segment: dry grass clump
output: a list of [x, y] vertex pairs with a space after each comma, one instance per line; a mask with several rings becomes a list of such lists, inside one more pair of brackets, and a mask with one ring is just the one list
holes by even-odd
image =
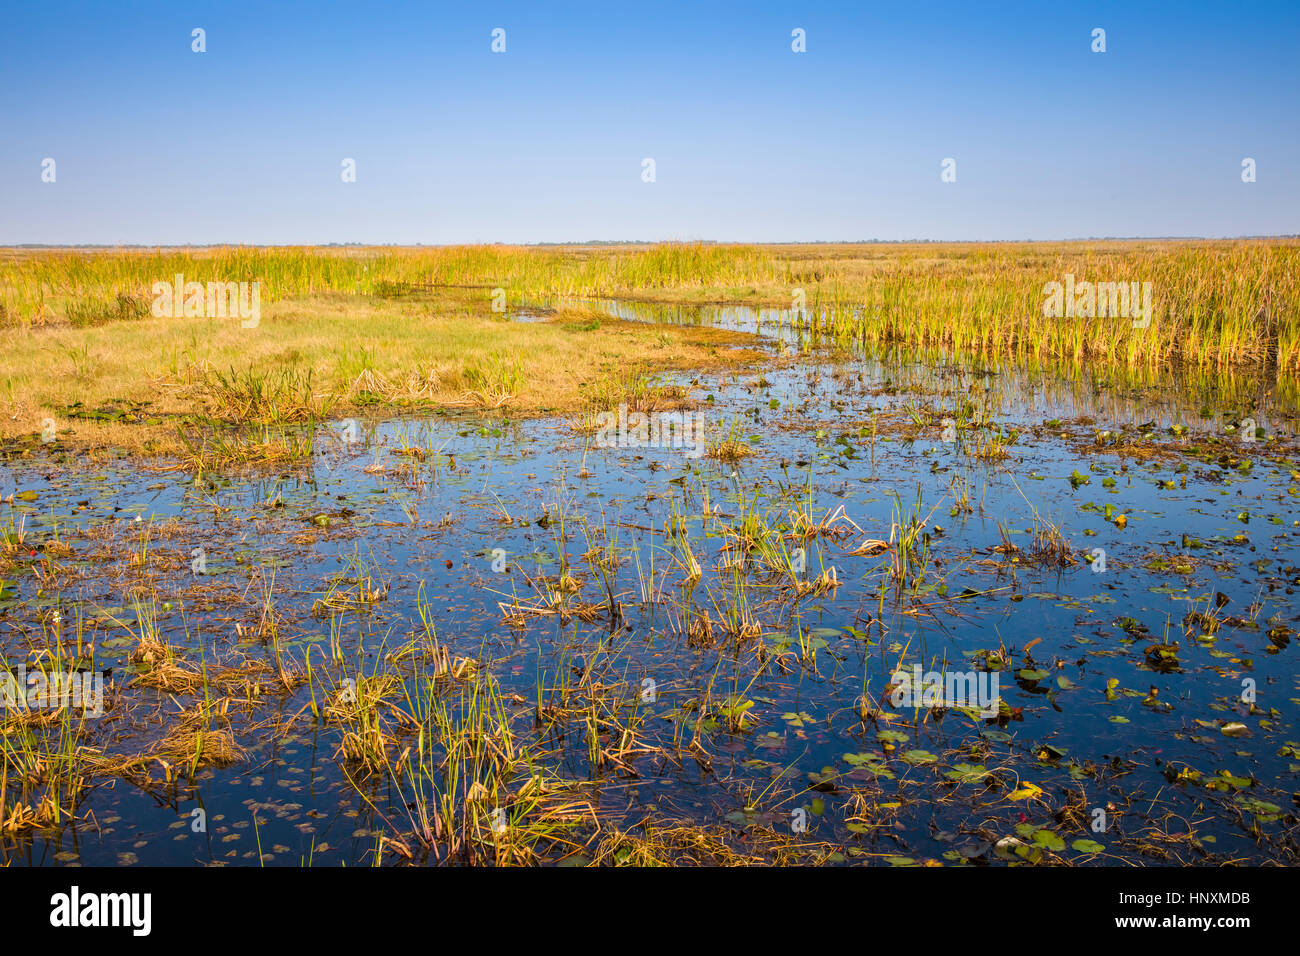
[[199, 379], [197, 390], [209, 416], [223, 422], [235, 424], [265, 424], [298, 423], [317, 421], [329, 414], [334, 398], [330, 391], [320, 391], [313, 385], [313, 370], [309, 368], [286, 367], [230, 369], [226, 373], [205, 365], [196, 369]]
[[566, 625], [572, 618], [590, 624], [598, 619], [607, 606], [573, 600], [560, 591], [556, 590], [540, 595], [533, 601], [521, 601], [517, 598], [510, 602], [500, 601], [498, 606], [502, 614], [502, 622], [512, 627], [525, 627], [532, 618], [558, 616], [561, 623]]
[[345, 392], [345, 399], [349, 402], [356, 402], [362, 398], [367, 404], [378, 398], [390, 404], [433, 403], [446, 395], [443, 379], [445, 373], [431, 367], [426, 370], [413, 369], [407, 370], [404, 378], [399, 375], [396, 381], [392, 381], [372, 369], [363, 369]]
[[14, 835], [29, 830], [41, 830], [65, 824], [73, 815], [73, 808], [61, 805], [58, 792], [53, 787], [45, 791], [33, 804], [19, 801], [6, 805], [3, 792], [0, 790], [0, 834]]
[[653, 826], [647, 823], [642, 834], [616, 829], [607, 830], [593, 848], [591, 866], [742, 866], [807, 864], [827, 855], [832, 848], [830, 844], [803, 843], [791, 834], [782, 834], [769, 827], [753, 826], [745, 828], [744, 848], [737, 847], [734, 835], [724, 828], [685, 824]]
[[185, 661], [173, 647], [150, 634], [145, 634], [129, 656], [129, 661], [141, 667], [135, 679], [141, 685], [172, 694], [197, 694], [215, 691], [224, 695], [237, 694], [246, 699], [260, 696], [263, 683], [273, 679], [286, 689], [292, 688], [301, 679], [282, 665], [278, 673], [266, 662], [244, 659], [234, 666], [211, 663], [192, 663]]
[[735, 463], [754, 454], [753, 448], [746, 442], [725, 439], [708, 444], [705, 456], [715, 460], [726, 463]]
[[1040, 519], [1035, 521], [1030, 541], [1026, 547], [1022, 548], [1012, 541], [1008, 529], [999, 522], [1000, 543], [992, 548], [994, 552], [1006, 555], [1019, 564], [1061, 568], [1077, 565], [1078, 561], [1074, 549], [1059, 528], [1049, 522]]
[[246, 751], [237, 744], [229, 727], [212, 727], [211, 708], [201, 704], [181, 714], [181, 719], [151, 751], [150, 758], [167, 760], [176, 765], [186, 765], [192, 772], [203, 767], [228, 767], [244, 762], [247, 756]]

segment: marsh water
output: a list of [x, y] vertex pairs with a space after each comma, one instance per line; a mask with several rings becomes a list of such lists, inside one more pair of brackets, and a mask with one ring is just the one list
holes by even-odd
[[[585, 787], [604, 827], [700, 826], [743, 851], [761, 830], [782, 835], [807, 862], [969, 865], [1294, 863], [1300, 740], [1294, 630], [1300, 611], [1295, 409], [1291, 399], [1248, 377], [1134, 377], [932, 354], [867, 354], [817, 336], [789, 313], [603, 302], [610, 315], [653, 322], [710, 324], [756, 333], [771, 362], [746, 372], [666, 374], [704, 414], [712, 439], [744, 443], [750, 454], [692, 457], [681, 448], [602, 447], [571, 418], [515, 421], [499, 411], [436, 410], [318, 427], [312, 462], [271, 475], [192, 475], [33, 454], [0, 467], [3, 520], [24, 539], [0, 596], [0, 639], [11, 667], [32, 658], [55, 628], [81, 624], [116, 694], [135, 679], [130, 654], [141, 615], [194, 660], [273, 653], [253, 632], [272, 596], [279, 654], [298, 664], [336, 643], [364, 670], [432, 624], [442, 645], [492, 672], [527, 736], [538, 695], [601, 663], [604, 684], [642, 710], [644, 748], [610, 765], [594, 761], [583, 733], [557, 734], [547, 772]], [[5, 857], [16, 864], [368, 865], [383, 835], [401, 830], [411, 796], [390, 778], [355, 774], [339, 757], [339, 728], [313, 716], [307, 686], [230, 713], [244, 759], [191, 774], [97, 777], [63, 825], [4, 837]], [[916, 665], [924, 671], [999, 674], [997, 716], [890, 702], [895, 672]], [[94, 747], [137, 751], [182, 703], [164, 692], [140, 691], [94, 725]], [[775, 530], [806, 581], [834, 584], [794, 590], [760, 569], [736, 568], [735, 529], [748, 519]], [[511, 615], [564, 569], [596, 611], [586, 615]], [[339, 581], [378, 581], [384, 599], [337, 614], [319, 609]], [[593, 550], [612, 546], [617, 615], [605, 612]], [[42, 543], [56, 537], [73, 549], [53, 587], [42, 571]], [[897, 581], [889, 573], [898, 540], [914, 531], [914, 572]], [[574, 845], [544, 854], [551, 862], [584, 863], [591, 850]], [[1071, 556], [1059, 562], [1038, 547], [1056, 536]], [[805, 535], [796, 514], [823, 528]]]

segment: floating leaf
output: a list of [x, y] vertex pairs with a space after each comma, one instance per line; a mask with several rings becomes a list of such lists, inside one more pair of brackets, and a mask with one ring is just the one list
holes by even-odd
[[1056, 852], [1061, 851], [1065, 849], [1065, 842], [1059, 835], [1052, 831], [1045, 829], [1041, 829], [1034, 832], [1032, 837], [1034, 844]]
[[1036, 799], [1043, 793], [1042, 788], [1034, 784], [1026, 782], [1008, 795], [1008, 799], [1013, 800], [1019, 800]]
[[927, 751], [918, 749], [913, 749], [902, 754], [900, 759], [912, 765], [919, 765], [935, 763], [938, 758], [933, 754]]

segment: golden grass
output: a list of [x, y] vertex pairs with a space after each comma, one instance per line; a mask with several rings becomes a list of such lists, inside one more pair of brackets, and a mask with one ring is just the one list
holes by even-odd
[[[619, 390], [602, 384], [641, 372], [739, 363], [738, 336], [696, 328], [619, 322], [584, 308], [582, 298], [605, 297], [694, 304], [727, 302], [792, 309], [799, 289], [806, 311], [796, 318], [840, 340], [877, 348], [902, 346], [1162, 373], [1175, 365], [1224, 373], [1249, 367], [1285, 383], [1300, 377], [1300, 240], [769, 246], [682, 244], [607, 247], [263, 248], [85, 251], [0, 250], [0, 403], [0, 438], [39, 435], [43, 421], [53, 419], [59, 439], [93, 449], [116, 445], [133, 452], [176, 453], [179, 415], [203, 415], [224, 422], [293, 422], [352, 406], [458, 405], [524, 415], [580, 412]], [[145, 309], [154, 283], [179, 274], [189, 281], [257, 281], [261, 286], [262, 318], [255, 328], [243, 328], [238, 319], [154, 318]], [[1044, 286], [1071, 274], [1079, 280], [1152, 283], [1155, 317], [1142, 329], [1126, 319], [1049, 318], [1043, 314]], [[569, 302], [545, 322], [511, 322], [521, 306]], [[65, 409], [79, 402], [81, 414], [110, 405], [112, 418], [71, 418]], [[267, 460], [295, 456], [262, 435]]]
[[[40, 433], [43, 420], [53, 419], [58, 442], [95, 449], [115, 447], [130, 453], [184, 454], [206, 437], [188, 416], [217, 423], [293, 423], [373, 406], [433, 406], [499, 409], [514, 416], [579, 411], [589, 404], [588, 391], [605, 392], [630, 371], [736, 365], [754, 357], [738, 348], [748, 337], [709, 329], [657, 329], [640, 323], [606, 320], [590, 331], [568, 331], [560, 321], [522, 323], [491, 316], [486, 298], [478, 311], [463, 301], [440, 296], [418, 303], [324, 295], [266, 306], [258, 327], [244, 330], [237, 320], [154, 317], [85, 327], [62, 325], [0, 329], [1, 383], [0, 439]], [[259, 432], [241, 439], [249, 456], [280, 461], [280, 437]], [[121, 417], [90, 419], [68, 413], [79, 402], [81, 414], [109, 407]]]
[[207, 708], [200, 704], [184, 712], [178, 722], [156, 746], [149, 756], [153, 759], [160, 759], [170, 765], [188, 765], [191, 772], [202, 767], [227, 767], [241, 763], [246, 759], [247, 753], [236, 741], [228, 727], [214, 727]]

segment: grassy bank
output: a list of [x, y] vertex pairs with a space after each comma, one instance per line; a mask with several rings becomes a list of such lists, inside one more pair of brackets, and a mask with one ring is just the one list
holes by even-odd
[[[91, 444], [117, 444], [134, 451], [175, 451], [169, 417], [204, 416], [226, 423], [274, 424], [360, 405], [469, 405], [530, 414], [590, 408], [593, 388], [606, 400], [637, 384], [637, 372], [740, 361], [729, 349], [738, 338], [704, 330], [656, 329], [575, 312], [538, 324], [507, 321], [520, 305], [574, 297], [608, 297], [688, 303], [727, 302], [791, 309], [791, 320], [822, 329], [845, 344], [922, 347], [1149, 370], [1173, 368], [1243, 372], [1287, 383], [1300, 376], [1300, 242], [1273, 241], [761, 246], [684, 244], [606, 247], [307, 248], [0, 252], [0, 377], [6, 409], [0, 436], [36, 435], [44, 424]], [[180, 274], [188, 281], [258, 282], [264, 316], [254, 329], [228, 318], [153, 318], [153, 284]], [[1046, 316], [1044, 288], [1069, 276], [1080, 282], [1151, 283], [1151, 320]], [[107, 417], [68, 418], [107, 408]]]
[[[152, 282], [183, 274], [188, 280], [260, 281], [264, 302], [279, 302], [332, 291], [372, 297], [422, 287], [457, 289], [483, 306], [499, 287], [509, 304], [558, 296], [611, 296], [692, 302], [721, 301], [791, 307], [797, 289], [802, 289], [813, 321], [861, 340], [1011, 351], [1061, 357], [1105, 356], [1117, 363], [1159, 365], [1172, 361], [1211, 366], [1275, 361], [1281, 374], [1300, 374], [1300, 243], [1294, 240], [762, 246], [682, 244], [625, 247], [233, 248], [193, 250], [60, 252], [12, 250], [0, 254], [0, 322], [19, 327], [117, 320], [148, 301]], [[1043, 314], [1044, 286], [1069, 274], [1089, 282], [1151, 282], [1156, 312], [1149, 328], [1135, 329], [1126, 321], [1047, 319]]]
[[645, 397], [653, 390], [648, 376], [665, 368], [724, 367], [749, 361], [745, 336], [708, 329], [662, 328], [561, 311], [536, 322], [516, 322], [456, 293], [391, 299], [333, 293], [277, 301], [265, 307], [257, 328], [243, 328], [238, 319], [146, 317], [75, 326], [63, 323], [0, 330], [3, 415], [0, 438], [34, 440], [48, 427], [64, 447], [119, 450], [132, 454], [187, 455], [198, 445], [212, 447], [215, 430], [242, 425], [242, 457], [278, 459], [310, 451], [285, 431], [333, 416], [387, 410], [444, 408], [492, 410], [504, 415], [569, 414]]

